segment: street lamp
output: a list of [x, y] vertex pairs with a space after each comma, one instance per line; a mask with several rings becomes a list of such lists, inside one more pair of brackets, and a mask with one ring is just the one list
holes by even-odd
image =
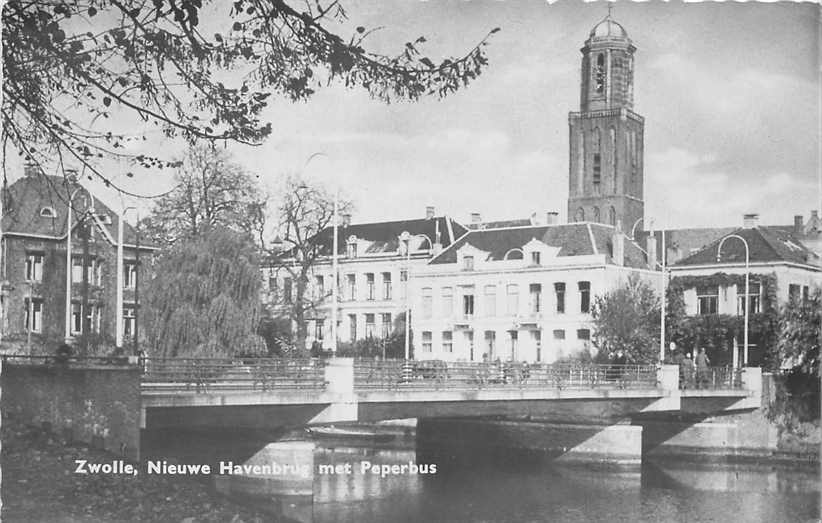
[[[736, 234], [732, 234], [722, 238], [717, 248], [717, 263], [721, 262], [721, 249], [725, 241], [732, 238], [742, 241], [745, 247], [745, 296], [743, 301], [744, 313], [744, 351], [743, 362], [746, 367], [748, 364], [748, 351], [749, 329], [749, 287], [750, 259], [748, 242], [742, 237]], [[735, 349], [733, 356], [733, 365], [736, 369], [738, 365], [738, 355]]]
[[[67, 244], [66, 265], [66, 299], [65, 322], [65, 341], [68, 342], [71, 337], [71, 308], [72, 264], [71, 243], [72, 221], [72, 212], [73, 200], [79, 190], [85, 190], [90, 199], [91, 203], [90, 210], [94, 213], [94, 199], [90, 192], [83, 186], [78, 186], [70, 195], [68, 199], [67, 206], [66, 240]], [[81, 317], [81, 325], [84, 322]], [[85, 210], [89, 209], [88, 205]], [[83, 269], [85, 272], [85, 265]]]
[[405, 351], [404, 355], [406, 362], [410, 357], [410, 295], [409, 291], [410, 275], [410, 269], [411, 239], [419, 237], [428, 241], [429, 245], [429, 249], [433, 249], [430, 239], [426, 236], [421, 234], [412, 235], [407, 231], [403, 231], [400, 235], [400, 240], [405, 243], [406, 255], [406, 264], [405, 295]]

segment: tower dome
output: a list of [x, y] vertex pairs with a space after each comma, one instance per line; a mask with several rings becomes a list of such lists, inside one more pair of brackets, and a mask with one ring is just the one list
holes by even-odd
[[592, 39], [623, 39], [628, 40], [628, 34], [622, 26], [608, 15], [608, 16], [596, 25], [594, 27], [591, 31], [589, 37]]

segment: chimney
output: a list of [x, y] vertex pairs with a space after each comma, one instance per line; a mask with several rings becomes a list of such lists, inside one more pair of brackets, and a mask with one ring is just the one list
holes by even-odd
[[818, 218], [818, 210], [811, 210], [810, 222], [811, 221], [816, 221]]
[[613, 251], [612, 255], [612, 259], [613, 263], [620, 266], [624, 265], [624, 243], [625, 237], [619, 229], [616, 229], [612, 236]]
[[435, 214], [435, 207], [433, 206], [427, 206], [426, 209], [426, 219], [430, 219], [434, 218]]
[[804, 230], [803, 215], [794, 215], [794, 224], [793, 233], [797, 235], [803, 234]]
[[549, 211], [546, 215], [546, 225], [555, 225], [559, 223], [559, 213], [555, 211]]
[[38, 165], [34, 161], [30, 160], [25, 163], [24, 168], [24, 177], [33, 177], [38, 174], [40, 170]]
[[471, 212], [471, 223], [473, 224], [477, 224], [482, 222], [481, 214], [477, 212], [473, 212], [472, 214]]
[[743, 228], [753, 228], [758, 226], [759, 215], [754, 213], [744, 214], [743, 219]]
[[538, 214], [535, 212], [533, 212], [530, 218], [530, 224], [536, 226], [536, 225], [540, 225], [538, 218]]
[[342, 227], [346, 227], [350, 226], [351, 222], [351, 214], [347, 213], [341, 215], [342, 217]]
[[646, 250], [648, 258], [648, 265], [649, 269], [653, 270], [656, 268], [657, 256], [657, 245], [656, 238], [653, 234], [649, 234], [646, 240]]

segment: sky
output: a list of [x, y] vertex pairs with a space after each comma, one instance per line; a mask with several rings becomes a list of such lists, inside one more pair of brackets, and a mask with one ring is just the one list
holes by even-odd
[[[275, 193], [284, 175], [300, 171], [311, 180], [339, 190], [355, 204], [354, 223], [424, 217], [426, 205], [463, 222], [475, 211], [487, 220], [528, 217], [533, 212], [559, 211], [564, 221], [568, 188], [568, 112], [579, 110], [580, 50], [592, 27], [608, 13], [605, 2], [519, 0], [343, 0], [350, 21], [338, 29], [346, 36], [357, 26], [383, 27], [367, 40], [371, 50], [392, 53], [422, 34], [428, 39], [422, 50], [432, 58], [463, 55], [495, 27], [501, 27], [486, 47], [490, 65], [476, 82], [448, 98], [387, 105], [369, 98], [366, 92], [337, 85], [322, 89], [307, 103], [274, 102], [264, 117], [273, 124], [273, 135], [260, 147], [230, 146], [238, 162], [259, 175], [264, 188]], [[741, 226], [743, 213], [758, 212], [764, 224], [791, 224], [794, 216], [820, 207], [820, 149], [819, 10], [814, 3], [632, 3], [615, 1], [612, 17], [625, 27], [635, 46], [635, 111], [645, 117], [645, 216], [666, 227]], [[168, 172], [138, 179], [125, 178], [126, 166], [112, 168], [114, 180], [141, 194], [159, 193], [172, 186]], [[134, 145], [133, 152], [180, 149], [156, 137]], [[93, 187], [106, 201], [120, 201], [103, 187]]]

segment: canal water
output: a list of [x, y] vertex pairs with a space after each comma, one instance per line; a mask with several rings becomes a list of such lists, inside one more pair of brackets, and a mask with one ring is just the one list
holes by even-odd
[[[746, 522], [792, 523], [820, 520], [820, 482], [818, 469], [807, 467], [769, 466], [762, 464], [685, 463], [676, 461], [646, 461], [640, 471], [626, 472], [559, 467], [546, 460], [508, 454], [465, 456], [437, 455], [435, 450], [415, 450], [407, 444], [357, 443], [318, 440], [314, 454], [315, 472], [312, 495], [283, 500], [273, 496], [242, 497], [242, 502], [281, 516], [284, 512], [296, 521], [371, 523], [394, 522], [587, 522], [591, 521], [626, 522]], [[244, 459], [258, 449], [271, 434], [165, 434], [146, 437], [148, 457], [200, 463]], [[374, 466], [403, 464], [429, 465], [426, 473], [373, 474]], [[351, 465], [350, 473], [317, 474], [318, 465]], [[368, 462], [372, 469], [365, 471], [363, 462]], [[294, 433], [277, 437], [294, 438]], [[431, 473], [431, 465], [436, 465], [436, 473]]]

